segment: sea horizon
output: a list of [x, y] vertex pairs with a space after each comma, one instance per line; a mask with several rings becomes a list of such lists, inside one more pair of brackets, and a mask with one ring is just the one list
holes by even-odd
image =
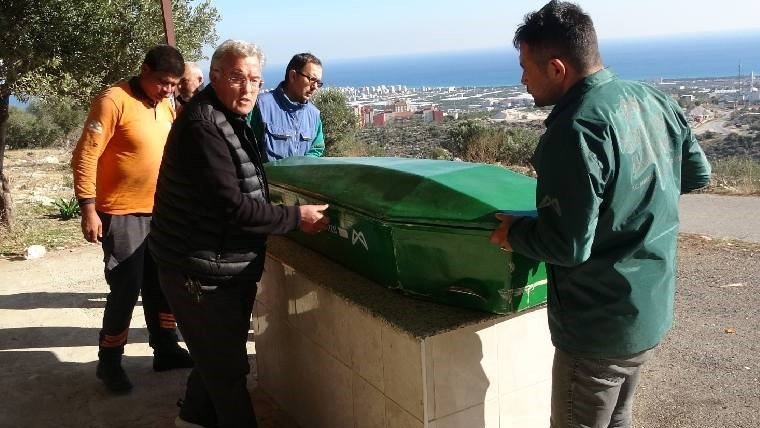
[[[760, 80], [760, 29], [733, 32], [692, 34], [599, 40], [603, 64], [624, 79], [647, 81], [656, 81], [660, 79], [705, 79], [738, 77], [740, 65], [744, 78], [754, 71]], [[462, 51], [422, 53], [375, 57], [323, 60], [325, 87], [357, 87], [388, 85], [401, 85], [409, 88], [432, 87], [500, 87], [520, 85], [521, 71], [516, 50], [506, 40], [503, 48], [477, 49]], [[264, 70], [265, 87], [270, 90], [282, 80], [285, 64], [268, 64]], [[199, 61], [207, 81], [208, 61]], [[11, 97], [10, 106], [22, 106], [27, 105]]]
[[[599, 44], [604, 65], [624, 79], [648, 81], [663, 79], [709, 78], [732, 77], [738, 76], [741, 63], [742, 76], [748, 76], [752, 70], [760, 76], [760, 29], [748, 31], [600, 40]], [[501, 48], [481, 49], [465, 51], [424, 53], [376, 57], [328, 60], [323, 61], [325, 86], [340, 87], [357, 87], [387, 85], [403, 85], [411, 88], [428, 87], [491, 87], [519, 85], [521, 72], [516, 51], [511, 45]], [[266, 65], [264, 73], [267, 88], [272, 88], [282, 80], [285, 64]]]

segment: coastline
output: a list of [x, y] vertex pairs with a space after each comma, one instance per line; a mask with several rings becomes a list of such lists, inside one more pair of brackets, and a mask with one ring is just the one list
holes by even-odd
[[[613, 39], [600, 41], [600, 49], [606, 66], [614, 70], [621, 78], [633, 80], [651, 81], [662, 79], [677, 79], [681, 80], [733, 78], [738, 76], [741, 63], [741, 75], [748, 76], [753, 70], [760, 75], [760, 34], [760, 30], [726, 34], [683, 35], [670, 37], [656, 37], [637, 39]], [[521, 73], [515, 50], [506, 42], [504, 48], [450, 52], [424, 53], [410, 55], [324, 60], [324, 79], [327, 85], [341, 87], [357, 87], [387, 85], [402, 85], [410, 88], [433, 87], [503, 87], [519, 85]], [[273, 64], [264, 68], [265, 80], [275, 86], [280, 81], [284, 64]]]

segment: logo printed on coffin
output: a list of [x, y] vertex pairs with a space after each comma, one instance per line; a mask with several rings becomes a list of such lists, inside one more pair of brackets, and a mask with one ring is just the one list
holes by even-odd
[[354, 229], [352, 229], [352, 245], [355, 245], [358, 240], [361, 243], [365, 249], [366, 250], [368, 250], [368, 246], [365, 238], [362, 232], [358, 232]]
[[346, 239], [350, 238], [347, 230], [343, 228], [339, 227], [335, 225], [329, 225], [328, 224], [327, 231], [331, 233], [339, 236], [341, 238]]

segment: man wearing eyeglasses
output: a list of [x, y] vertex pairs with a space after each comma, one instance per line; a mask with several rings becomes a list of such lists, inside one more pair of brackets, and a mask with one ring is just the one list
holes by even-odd
[[323, 155], [325, 147], [320, 112], [310, 100], [316, 91], [323, 85], [321, 60], [309, 53], [299, 53], [292, 57], [286, 68], [285, 78], [274, 90], [259, 95], [257, 104], [252, 114], [251, 123], [266, 161], [280, 159], [292, 156], [304, 156], [319, 157]]
[[160, 45], [147, 52], [138, 76], [120, 82], [101, 93], [93, 101], [80, 139], [71, 160], [75, 191], [82, 213], [81, 227], [84, 238], [91, 243], [101, 243], [104, 254], [105, 278], [110, 290], [106, 300], [102, 326], [99, 335], [99, 348], [96, 375], [111, 392], [122, 393], [129, 391], [133, 386], [121, 365], [133, 311], [140, 293], [149, 335], [149, 344], [154, 349], [153, 370], [160, 371], [193, 366], [189, 354], [177, 344], [176, 326], [174, 317], [160, 289], [155, 264], [146, 247], [157, 176], [165, 142], [175, 115], [168, 98], [173, 93], [183, 71], [184, 61], [180, 53], [172, 46]]
[[175, 423], [178, 427], [256, 427], [256, 421], [246, 383], [249, 367], [246, 348], [250, 317], [265, 258], [267, 234], [279, 234], [298, 229], [311, 234], [326, 229], [329, 220], [322, 214], [328, 205], [286, 206], [271, 204], [260, 152], [247, 119], [254, 106], [262, 81], [263, 53], [255, 44], [237, 40], [227, 40], [218, 47], [211, 58], [210, 84], [188, 102], [170, 132], [159, 174], [149, 244], [158, 265], [161, 286], [174, 312], [180, 329], [196, 364], [187, 381], [186, 393]]

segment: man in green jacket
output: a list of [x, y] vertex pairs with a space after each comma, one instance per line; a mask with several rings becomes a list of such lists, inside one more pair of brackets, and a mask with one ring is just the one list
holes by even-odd
[[592, 20], [574, 3], [551, 1], [538, 11], [527, 15], [514, 36], [514, 46], [519, 50], [523, 84], [539, 106], [555, 106], [545, 121], [546, 129], [531, 160], [537, 174], [537, 218], [497, 215], [502, 224], [491, 235], [491, 243], [547, 263], [549, 283], [548, 308], [549, 326], [555, 350], [552, 379], [551, 427], [630, 427], [633, 400], [642, 364], [647, 361], [672, 324], [675, 282], [679, 195], [706, 186], [711, 170], [678, 105], [669, 96], [645, 84], [620, 80], [602, 65]]

